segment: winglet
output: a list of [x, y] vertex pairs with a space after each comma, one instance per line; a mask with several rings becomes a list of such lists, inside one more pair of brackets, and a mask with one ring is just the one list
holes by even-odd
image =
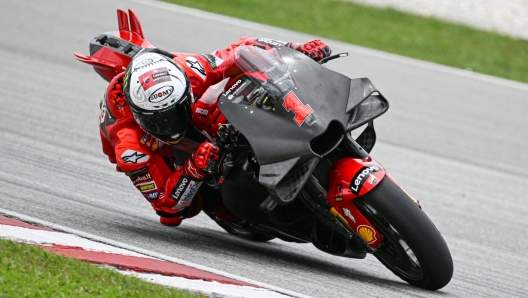
[[138, 34], [141, 39], [144, 39], [144, 37], [142, 29], [141, 24], [137, 15], [133, 11], [129, 9], [128, 11], [129, 13], [130, 22], [130, 26], [131, 30], [130, 31], [135, 33]]
[[115, 69], [117, 65], [114, 63], [109, 61], [105, 61], [94, 57], [89, 56], [75, 52], [73, 52], [73, 53], [80, 62], [82, 62], [95, 66], [102, 68], [109, 69]]
[[129, 24], [128, 16], [126, 12], [122, 10], [118, 9], [117, 12], [118, 22], [118, 26], [120, 31], [130, 31]]

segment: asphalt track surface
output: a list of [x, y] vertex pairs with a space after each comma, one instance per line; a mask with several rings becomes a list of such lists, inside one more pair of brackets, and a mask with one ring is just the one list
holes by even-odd
[[276, 240], [263, 244], [249, 242], [230, 236], [203, 215], [185, 221], [179, 229], [160, 226], [155, 214], [122, 173], [117, 173], [101, 152], [97, 125], [98, 105], [106, 85], [89, 66], [76, 62], [71, 51], [87, 53], [89, 40], [101, 32], [117, 30], [116, 8], [131, 8], [139, 14], [145, 35], [154, 45], [172, 51], [206, 53], [226, 46], [244, 35], [268, 37], [288, 41], [308, 41], [311, 36], [259, 25], [152, 1], [99, 0], [85, 1], [50, 0], [42, 1], [12, 1], [0, 0], [0, 207], [118, 241], [315, 297], [360, 297], [383, 296], [465, 297], [469, 296], [506, 297], [524, 296], [528, 280], [527, 217], [528, 168], [527, 137], [528, 85], [502, 80], [331, 41], [334, 52], [349, 51], [350, 57], [328, 63], [330, 67], [352, 77], [369, 77], [391, 102], [389, 112], [377, 121], [378, 143], [372, 154], [413, 196], [421, 201], [424, 209], [445, 237], [454, 258], [455, 272], [451, 283], [440, 291], [430, 292], [411, 287], [394, 276], [373, 257], [358, 260], [335, 257], [318, 251], [309, 244], [292, 244]]

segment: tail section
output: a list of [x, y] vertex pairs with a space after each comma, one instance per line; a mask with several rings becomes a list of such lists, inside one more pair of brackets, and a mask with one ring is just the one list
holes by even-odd
[[116, 75], [124, 71], [134, 56], [144, 48], [155, 48], [148, 40], [145, 40], [143, 32], [138, 16], [131, 10], [126, 11], [118, 9], [117, 14], [118, 25], [119, 31], [101, 33], [90, 42], [90, 56], [74, 52], [74, 54], [79, 61], [93, 66], [95, 71], [104, 78], [108, 82]]

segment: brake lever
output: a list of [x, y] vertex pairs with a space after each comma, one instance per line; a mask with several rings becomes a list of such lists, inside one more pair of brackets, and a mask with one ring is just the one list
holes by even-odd
[[349, 55], [348, 52], [343, 52], [345, 53], [340, 53], [335, 55], [329, 56], [320, 60], [318, 63], [322, 65], [323, 64], [331, 60], [343, 57], [347, 57]]

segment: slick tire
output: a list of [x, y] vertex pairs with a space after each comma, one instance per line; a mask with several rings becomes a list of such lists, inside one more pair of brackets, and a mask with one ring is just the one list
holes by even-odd
[[451, 255], [446, 243], [438, 230], [428, 217], [406, 193], [390, 179], [384, 178], [374, 190], [356, 201], [357, 206], [382, 234], [384, 238], [383, 242], [374, 254], [376, 258], [396, 275], [405, 281], [414, 286], [430, 290], [437, 290], [447, 285], [453, 276], [453, 263]]

